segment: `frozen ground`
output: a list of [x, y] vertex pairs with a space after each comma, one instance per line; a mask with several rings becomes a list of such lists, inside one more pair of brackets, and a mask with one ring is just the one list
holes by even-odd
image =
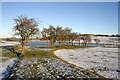
[[20, 44], [19, 42], [7, 41], [2, 41], [1, 43], [0, 41], [0, 46], [7, 46]]
[[118, 37], [94, 37], [93, 35], [92, 40], [93, 38], [92, 43], [95, 43], [94, 39], [96, 38], [99, 39], [101, 44], [117, 44], [118, 42]]
[[10, 70], [7, 70], [8, 73], [5, 75], [3, 79], [8, 80], [8, 79], [11, 80], [15, 78], [15, 79], [24, 78], [37, 78], [45, 80], [49, 79], [58, 80], [54, 78], [57, 78], [62, 79], [62, 80], [66, 78], [68, 79], [71, 78], [101, 78], [100, 76], [94, 73], [80, 68], [67, 63], [55, 57], [50, 56], [52, 57], [40, 58], [25, 58], [16, 60], [14, 65], [12, 66], [13, 68], [10, 69], [10, 68], [8, 65], [7, 69], [8, 67]]
[[[71, 50], [73, 49], [66, 49], [68, 50], [64, 49], [55, 51], [55, 54], [59, 57], [69, 62], [70, 63], [74, 64], [81, 67], [88, 69], [94, 68], [96, 72], [108, 78], [114, 78], [118, 77], [116, 70], [117, 68], [118, 70], [118, 49], [116, 48], [107, 48], [101, 47], [97, 47], [95, 48], [85, 48], [77, 49]], [[10, 59], [9, 57], [8, 59], [3, 57], [4, 58], [0, 58], [0, 79], [5, 76], [8, 72], [5, 70], [9, 69], [8, 65], [10, 65], [14, 63], [14, 58]], [[96, 38], [100, 39], [101, 42], [99, 43], [110, 44], [117, 44], [115, 43], [119, 44], [116, 39], [118, 38], [113, 37], [111, 41], [111, 37], [93, 37]], [[5, 46], [12, 45], [21, 44], [18, 42], [11, 42], [7, 41], [9, 42], [2, 41], [0, 44], [0, 46]], [[6, 59], [6, 60], [2, 62], [2, 59]], [[2, 74], [2, 72], [3, 71], [6, 73]], [[96, 43], [93, 41], [92, 39], [92, 43]], [[56, 59], [55, 61], [57, 61]], [[52, 63], [54, 63], [53, 61]], [[67, 65], [66, 63], [65, 65]]]
[[95, 47], [93, 48], [88, 48], [72, 49], [64, 49], [55, 51], [54, 54], [56, 54], [56, 56], [57, 56], [68, 62], [84, 68], [89, 69], [95, 69], [96, 72], [102, 75], [107, 78], [117, 78], [118, 76], [118, 72], [117, 74], [116, 69], [118, 69], [118, 48], [109, 48], [99, 47]]
[[[12, 65], [14, 62], [15, 58], [2, 57], [0, 57], [0, 78], [1, 80], [4, 76], [5, 77], [6, 74], [8, 74], [8, 70], [11, 68], [6, 68], [9, 66], [7, 65]], [[3, 74], [3, 72], [4, 72], [4, 73]]]
[[[100, 44], [111, 44], [115, 46], [116, 45], [120, 45], [120, 38], [116, 37], [104, 37], [96, 36], [98, 37], [92, 36], [91, 35], [91, 40], [92, 38], [91, 43], [95, 44], [96, 42], [95, 43], [94, 39], [99, 39], [100, 40]], [[81, 39], [81, 44], [83, 42]], [[77, 42], [79, 41], [75, 41], [73, 42]]]

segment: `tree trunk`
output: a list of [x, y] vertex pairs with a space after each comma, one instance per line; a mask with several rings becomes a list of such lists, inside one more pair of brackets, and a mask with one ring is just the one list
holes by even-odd
[[73, 41], [72, 44], [73, 46]]
[[87, 44], [88, 43], [83, 44], [86, 46]]
[[80, 40], [79, 42], [79, 47], [80, 45]]
[[72, 44], [73, 46], [73, 42], [72, 40]]
[[52, 47], [52, 42], [50, 42], [50, 47]]
[[64, 47], [64, 41], [62, 39], [62, 44]]
[[69, 44], [67, 45], [71, 45], [71, 43], [69, 39]]
[[53, 42], [53, 48], [55, 46], [55, 42]]
[[52, 45], [52, 40], [50, 38], [50, 48]]
[[47, 41], [47, 48], [48, 46], [48, 39]]
[[51, 44], [51, 47], [53, 47], [53, 41]]
[[80, 47], [80, 43], [79, 41], [79, 45]]
[[25, 42], [24, 40], [22, 46], [22, 50], [21, 54], [24, 55], [25, 55]]
[[69, 41], [67, 41], [67, 45], [69, 45]]
[[61, 42], [59, 40], [59, 45], [61, 48]]

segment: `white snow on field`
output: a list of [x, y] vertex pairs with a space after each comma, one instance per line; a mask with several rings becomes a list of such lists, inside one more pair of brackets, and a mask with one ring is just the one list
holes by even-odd
[[118, 37], [102, 37], [98, 36], [100, 37], [92, 37], [92, 42], [90, 43], [95, 43], [94, 39], [96, 38], [99, 39], [101, 44], [118, 44]]
[[[119, 42], [118, 37], [104, 37], [102, 36], [103, 37], [99, 36], [94, 37], [96, 36], [91, 36], [92, 41], [89, 43], [97, 43], [93, 40], [95, 39], [99, 39], [100, 40], [100, 44], [113, 44], [114, 45], [119, 44]], [[75, 44], [77, 42], [78, 44], [78, 41], [74, 41]], [[80, 42], [82, 43], [84, 41], [81, 40]]]
[[20, 44], [19, 42], [7, 41], [2, 41], [0, 44], [0, 46], [7, 46]]
[[[8, 73], [6, 69], [10, 69], [6, 67], [9, 65], [10, 66], [15, 62], [13, 61], [17, 58], [12, 58], [4, 57], [0, 57], [0, 80], [5, 77], [6, 73], [7, 75]], [[8, 59], [6, 61], [2, 62], [1, 58], [2, 59]], [[2, 73], [5, 72], [4, 74]]]
[[68, 62], [84, 68], [89, 69], [94, 68], [96, 72], [107, 78], [114, 78], [118, 77], [118, 72], [117, 74], [116, 69], [118, 69], [118, 48], [109, 48], [99, 47], [96, 47], [92, 48], [87, 48], [71, 49], [64, 49], [55, 51], [54, 54], [56, 54], [56, 56], [57, 56]]

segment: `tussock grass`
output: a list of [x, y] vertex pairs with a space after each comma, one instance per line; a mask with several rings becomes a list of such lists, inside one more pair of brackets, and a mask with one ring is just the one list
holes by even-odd
[[38, 58], [49, 57], [54, 56], [52, 52], [48, 51], [41, 50], [37, 51], [27, 51], [24, 56], [24, 57], [31, 58]]
[[14, 50], [18, 50], [23, 48], [22, 47], [15, 47]]
[[94, 47], [96, 46], [79, 46], [71, 45], [69, 46], [65, 45], [67, 46], [63, 46], [59, 47], [61, 46], [48, 47], [36, 47], [39, 48], [48, 48], [61, 49], [70, 49], [81, 48], [85, 48]]
[[7, 57], [11, 58], [15, 58], [19, 57], [15, 54], [9, 51], [5, 52], [2, 52], [2, 55], [0, 55], [2, 57]]
[[[77, 66], [66, 61], [58, 57], [54, 54], [54, 51], [61, 49], [70, 49], [83, 48], [94, 47], [92, 46], [64, 46], [60, 47], [58, 46], [54, 46], [56, 47], [51, 47], [49, 48], [54, 48], [54, 49], [50, 51], [38, 50], [26, 51], [25, 55], [24, 56], [24, 57], [29, 58], [45, 58], [43, 57], [47, 58], [46, 57], [50, 58], [51, 57], [55, 57], [61, 60], [61, 61], [65, 61], [64, 62], [72, 65], [79, 70], [82, 69], [83, 69], [90, 72], [90, 73], [94, 73], [94, 74], [99, 76], [100, 77], [105, 78], [94, 71], [96, 70], [91, 70], [93, 71], [86, 69], [85, 69], [82, 67]], [[9, 51], [5, 52], [2, 54], [2, 56], [7, 57], [17, 57], [17, 55]], [[48, 48], [46, 47], [38, 47], [41, 48]], [[18, 50], [18, 49], [19, 48], [15, 49]]]
[[[53, 53], [49, 52], [51, 51], [38, 50], [37, 51], [33, 50], [34, 51], [26, 51], [24, 57], [31, 58], [37, 58], [48, 57], [53, 56]], [[7, 57], [14, 58], [19, 57], [17, 55], [13, 53], [8, 50], [9, 51], [3, 51], [1, 56], [0, 54], [1, 57]]]
[[[33, 50], [30, 51], [26, 50], [25, 53], [25, 55], [23, 56], [27, 57], [31, 57], [29, 58], [35, 57], [33, 58], [37, 57], [35, 58], [42, 57], [46, 57], [55, 56], [53, 52], [53, 51], [61, 49], [70, 49], [83, 48], [94, 47], [92, 46], [64, 46], [58, 47], [60, 46], [56, 46], [52, 47], [37, 47], [38, 48], [43, 48], [44, 49], [45, 48], [50, 49], [54, 49], [51, 51], [37, 50], [35, 50], [36, 47], [31, 47], [29, 48]], [[2, 55], [0, 55], [0, 56], [13, 58], [17, 57], [17, 55], [9, 51], [10, 50], [3, 49], [2, 51]], [[15, 49], [15, 51], [23, 48], [21, 47], [18, 46], [18, 47], [13, 48]], [[16, 51], [19, 52], [21, 51]]]

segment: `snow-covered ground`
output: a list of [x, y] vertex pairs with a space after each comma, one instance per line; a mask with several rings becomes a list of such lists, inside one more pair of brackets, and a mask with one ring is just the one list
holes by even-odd
[[[100, 44], [111, 44], [116, 45], [120, 44], [119, 42], [120, 40], [118, 40], [118, 37], [104, 37], [102, 36], [103, 37], [99, 36], [94, 37], [96, 36], [91, 36], [91, 40], [92, 39], [90, 43], [96, 44], [94, 43], [97, 43], [93, 40], [95, 39], [99, 39], [100, 40]], [[80, 42], [82, 43], [84, 41], [81, 40]], [[78, 42], [79, 41], [74, 41], [74, 43]]]
[[[74, 64], [81, 67], [88, 69], [95, 68], [96, 71], [100, 74], [106, 77], [110, 78], [114, 78], [118, 77], [116, 70], [117, 68], [118, 70], [118, 48], [110, 48], [98, 47], [94, 48], [96, 47], [92, 48], [83, 48], [77, 49], [71, 50], [73, 49], [66, 49], [58, 50], [54, 52], [57, 56], [69, 62], [70, 63]], [[100, 39], [100, 43], [103, 44], [119, 44], [119, 42], [115, 39], [119, 39], [116, 37], [92, 37], [92, 39], [96, 38]], [[0, 62], [0, 79], [1, 79], [3, 75], [4, 78], [4, 74], [2, 74], [2, 71], [5, 71], [8, 65], [13, 64], [14, 60], [14, 58], [10, 59], [9, 59], [4, 62]], [[20, 44], [19, 42], [3, 41], [1, 43], [0, 41], [0, 46], [4, 46], [15, 45]], [[93, 39], [91, 43], [95, 43]], [[0, 56], [0, 60], [2, 59]]]
[[2, 41], [0, 44], [0, 46], [8, 46], [20, 44], [19, 42], [7, 41]]
[[[7, 72], [8, 70], [7, 66], [10, 65], [8, 66], [13, 66], [11, 65], [15, 62], [13, 61], [17, 58], [12, 58], [4, 57], [0, 57], [0, 79], [2, 79], [4, 77], [6, 77], [4, 76], [9, 73]], [[4, 60], [2, 60], [3, 58]], [[7, 60], [5, 60], [5, 59], [6, 59]], [[4, 73], [3, 74], [3, 72], [4, 72]]]
[[118, 44], [118, 37], [99, 37], [101, 36], [96, 37], [92, 36], [92, 40], [91, 43], [95, 43], [94, 39], [97, 39], [95, 38], [99, 39], [101, 44]]
[[68, 62], [84, 68], [89, 69], [90, 69], [94, 68], [96, 72], [107, 78], [114, 78], [118, 77], [118, 73], [116, 71], [118, 68], [118, 48], [109, 48], [99, 47], [96, 47], [92, 48], [88, 48], [72, 49], [64, 49], [55, 51], [54, 54], [59, 57]]

